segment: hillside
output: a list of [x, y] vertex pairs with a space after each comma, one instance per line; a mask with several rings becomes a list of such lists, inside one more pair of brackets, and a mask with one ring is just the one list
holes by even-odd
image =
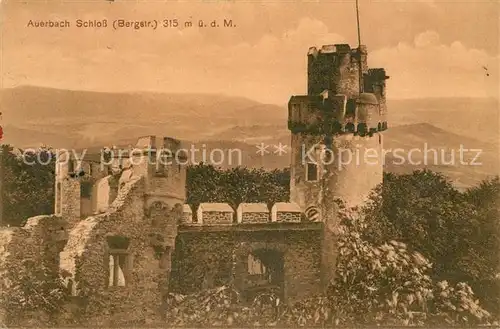
[[18, 134], [10, 137], [7, 128], [4, 141], [22, 146], [26, 146], [31, 144], [35, 135], [41, 143], [46, 139], [51, 140], [54, 133], [60, 136], [57, 147], [76, 144], [84, 146], [90, 143], [107, 143], [111, 141], [149, 134], [168, 135], [184, 139], [202, 138], [220, 130], [226, 129], [236, 125], [251, 125], [265, 118], [271, 122], [281, 122], [285, 116], [284, 109], [278, 106], [262, 104], [245, 98], [216, 95], [192, 94], [125, 93], [108, 93], [62, 90], [27, 86], [0, 90], [0, 108], [2, 108], [4, 125], [34, 131], [23, 137]]
[[[127, 93], [105, 93], [85, 91], [73, 91], [34, 87], [19, 87], [0, 90], [0, 106], [3, 112], [4, 142], [20, 147], [36, 146], [43, 144], [58, 148], [99, 148], [104, 145], [126, 145], [134, 143], [137, 137], [145, 135], [173, 136], [185, 141], [195, 141], [194, 148], [208, 152], [217, 148], [225, 151], [240, 150], [233, 154], [232, 164], [223, 163], [222, 166], [241, 164], [251, 167], [280, 168], [290, 165], [289, 154], [278, 155], [273, 153], [273, 145], [290, 143], [290, 134], [287, 128], [287, 111], [285, 106], [263, 104], [244, 98], [219, 95], [193, 94]], [[469, 185], [492, 174], [498, 173], [498, 104], [493, 99], [433, 99], [389, 100], [390, 129], [384, 133], [384, 149], [401, 149], [407, 152], [414, 148], [422, 149], [412, 156], [417, 160], [423, 160], [422, 155], [423, 148], [446, 149], [445, 161], [450, 158], [453, 149], [457, 158], [460, 147], [467, 149], [481, 149], [481, 166], [455, 166], [443, 165], [441, 159], [429, 161], [426, 167], [445, 173], [462, 184]], [[385, 170], [404, 173], [425, 165], [412, 165], [394, 166], [389, 155]], [[268, 154], [258, 156], [256, 145], [262, 142], [271, 145]], [[237, 152], [241, 153], [241, 163], [238, 158]], [[191, 143], [185, 142], [189, 149]], [[475, 153], [469, 152], [471, 158]], [[198, 156], [197, 161], [203, 160]]]

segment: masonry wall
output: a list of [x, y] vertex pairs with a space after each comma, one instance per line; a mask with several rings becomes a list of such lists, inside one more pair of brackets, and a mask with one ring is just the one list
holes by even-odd
[[93, 196], [92, 201], [92, 205], [96, 212], [99, 213], [105, 212], [108, 208], [110, 203], [109, 201], [110, 193], [109, 176], [100, 179], [96, 181], [93, 187], [92, 196]]
[[261, 231], [239, 232], [182, 232], [178, 235], [174, 254], [172, 260], [173, 267], [170, 282], [170, 286], [173, 291], [186, 294], [225, 284], [234, 278], [236, 286], [242, 287], [242, 281], [247, 270], [245, 266], [248, 255], [252, 250], [265, 248], [279, 251], [284, 253], [284, 292], [286, 300], [291, 302], [317, 294], [321, 292], [320, 271], [321, 247], [320, 240], [321, 230], [313, 231]]
[[69, 221], [74, 222], [80, 220], [81, 215], [80, 206], [80, 180], [77, 178], [72, 178], [66, 175], [61, 180], [61, 216]]
[[[306, 181], [306, 166], [304, 163], [308, 158], [309, 150], [319, 143], [323, 142], [323, 137], [321, 136], [308, 135], [304, 133], [297, 133], [291, 135], [291, 156], [290, 189], [290, 201], [298, 204], [303, 211], [308, 207], [312, 205], [319, 206], [323, 196], [322, 191], [322, 185], [317, 182], [319, 181]], [[321, 161], [317, 161], [320, 165]]]
[[242, 215], [242, 223], [265, 223], [270, 221], [270, 216], [269, 212], [243, 212]]
[[[0, 293], [3, 301], [10, 301], [12, 296], [12, 283], [24, 283], [32, 271], [44, 268], [55, 275], [58, 273], [58, 255], [66, 241], [65, 224], [60, 217], [43, 215], [29, 218], [23, 228], [7, 228], [0, 230]], [[57, 323], [57, 318], [56, 314], [25, 312], [12, 314], [8, 310], [8, 305], [1, 304], [0, 309], [0, 322], [10, 326], [44, 326]]]
[[[326, 89], [332, 90], [335, 93], [345, 94], [350, 97], [359, 93], [359, 54], [357, 49], [352, 49], [347, 45], [332, 45], [330, 46], [325, 46], [320, 50], [310, 50], [308, 57], [308, 95], [318, 95]], [[363, 73], [367, 73], [367, 61], [366, 48], [362, 45], [361, 64]], [[324, 47], [331, 48], [330, 51]]]
[[209, 211], [204, 211], [202, 217], [203, 224], [229, 224], [233, 223], [234, 212]]
[[300, 222], [302, 214], [298, 212], [284, 212], [278, 211], [276, 215], [276, 221], [279, 222]]
[[[71, 231], [67, 245], [61, 255], [61, 269], [69, 273], [68, 281], [72, 280], [76, 286], [76, 294], [80, 307], [77, 312], [87, 325], [95, 326], [104, 325], [142, 324], [157, 320], [161, 299], [159, 287], [161, 278], [159, 259], [150, 243], [149, 236], [152, 232], [151, 226], [144, 214], [143, 194], [144, 190], [144, 179], [130, 181], [120, 192], [110, 208], [109, 212], [83, 220]], [[109, 256], [107, 252], [108, 248], [106, 236], [125, 236], [130, 239], [129, 252], [130, 276], [125, 287], [108, 287], [109, 279]]]
[[335, 161], [327, 167], [327, 173], [323, 179], [323, 201], [320, 208], [325, 222], [325, 233], [323, 239], [323, 268], [322, 272], [324, 283], [328, 282], [334, 275], [337, 256], [337, 229], [339, 225], [339, 219], [337, 213], [338, 207], [332, 200], [341, 199], [347, 207], [360, 206], [378, 184], [382, 183], [383, 177], [383, 165], [381, 161], [382, 145], [381, 134], [377, 133], [370, 137], [362, 137], [350, 135], [342, 135], [337, 138], [333, 146], [334, 152], [338, 153], [340, 149], [348, 150], [352, 157], [352, 161], [347, 161], [347, 153], [335, 157]]

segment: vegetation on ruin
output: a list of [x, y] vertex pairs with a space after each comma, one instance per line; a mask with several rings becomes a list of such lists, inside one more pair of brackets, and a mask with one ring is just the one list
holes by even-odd
[[38, 264], [29, 259], [25, 259], [9, 269], [2, 274], [2, 282], [0, 292], [0, 305], [7, 311], [5, 315], [7, 320], [10, 324], [15, 324], [19, 322], [26, 324], [22, 319], [28, 319], [28, 322], [34, 325], [38, 325], [41, 323], [50, 324], [54, 324], [56, 315], [62, 310], [69, 297], [69, 294], [57, 270], [44, 264]]
[[282, 303], [276, 295], [264, 294], [257, 296], [251, 305], [242, 302], [237, 291], [230, 282], [225, 286], [186, 296], [172, 294], [167, 318], [170, 323], [181, 326], [240, 326], [244, 325], [267, 326], [351, 326], [355, 325], [416, 326], [431, 326], [456, 325], [465, 326], [495, 323], [495, 315], [485, 310], [468, 283], [435, 279], [434, 265], [424, 256], [404, 243], [392, 240], [381, 243], [369, 241], [363, 237], [370, 231], [368, 218], [358, 209], [343, 209], [339, 212], [342, 217], [340, 229], [339, 250], [336, 274], [324, 295], [318, 296], [289, 305]]
[[270, 206], [277, 202], [287, 202], [289, 199], [289, 169], [268, 171], [261, 169], [250, 169], [242, 167], [238, 167], [233, 169], [225, 170], [210, 165], [202, 164], [198, 164], [188, 168], [187, 173], [187, 198], [186, 203], [191, 205], [192, 209], [197, 209], [198, 205], [203, 202], [222, 202], [227, 203], [235, 209], [243, 202], [256, 203], [260, 202], [265, 203]]
[[3, 177], [3, 219], [5, 225], [16, 226], [23, 226], [28, 218], [37, 215], [48, 215], [54, 213], [55, 183], [55, 155], [48, 149], [40, 149], [35, 152], [31, 152], [20, 150], [14, 150], [10, 145], [2, 145]]

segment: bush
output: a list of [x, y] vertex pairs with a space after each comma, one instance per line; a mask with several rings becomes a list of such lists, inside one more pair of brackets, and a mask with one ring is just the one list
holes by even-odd
[[466, 283], [459, 283], [453, 286], [444, 281], [435, 282], [431, 277], [432, 265], [421, 253], [410, 249], [403, 243], [394, 241], [378, 244], [364, 240], [362, 236], [367, 227], [364, 217], [354, 210], [342, 210], [339, 232], [338, 256], [336, 274], [324, 296], [318, 296], [290, 305], [283, 305], [277, 296], [270, 294], [257, 296], [251, 305], [244, 305], [240, 300], [238, 291], [230, 285], [188, 296], [172, 295], [168, 316], [168, 324], [188, 326], [304, 326], [308, 327], [319, 326], [387, 325], [394, 326], [410, 325], [415, 326], [442, 325], [476, 325], [493, 323], [490, 314], [481, 307], [472, 290]]
[[362, 233], [367, 227], [363, 217], [354, 212], [344, 211], [342, 215], [342, 223], [340, 227], [339, 254], [337, 265], [337, 273], [327, 294], [333, 310], [335, 322], [347, 325], [372, 324], [383, 325], [474, 325], [488, 323], [491, 319], [489, 313], [482, 309], [469, 286], [465, 283], [459, 283], [454, 287], [449, 286], [446, 281], [434, 282], [431, 278], [432, 264], [417, 251], [411, 251], [404, 243], [392, 241], [378, 245], [362, 239]]
[[23, 319], [29, 319], [37, 316], [39, 317], [37, 325], [44, 325], [51, 324], [55, 320], [55, 316], [62, 308], [68, 299], [68, 293], [62, 280], [57, 273], [44, 265], [36, 264], [30, 260], [24, 260], [20, 266], [9, 269], [3, 278], [4, 282], [3, 286], [0, 292], [0, 303], [7, 313], [7, 322], [11, 323]]

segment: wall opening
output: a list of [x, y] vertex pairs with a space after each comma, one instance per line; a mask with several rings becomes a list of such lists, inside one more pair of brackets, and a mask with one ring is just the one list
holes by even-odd
[[61, 183], [59, 182], [57, 182], [56, 187], [56, 215], [61, 215], [62, 213], [62, 194]]
[[92, 182], [86, 181], [82, 181], [80, 185], [80, 194], [82, 198], [88, 198], [90, 199], [92, 195], [92, 189], [93, 185]]
[[68, 162], [68, 173], [70, 173], [70, 174], [75, 172], [75, 160], [70, 159]]
[[312, 162], [307, 162], [306, 165], [306, 175], [305, 180], [308, 181], [317, 181], [318, 179], [318, 166], [316, 163]]
[[359, 136], [364, 136], [366, 135], [368, 131], [367, 132], [367, 127], [366, 123], [359, 123], [357, 127], [357, 132]]
[[273, 292], [283, 299], [284, 281], [284, 253], [270, 249], [258, 249], [248, 254], [247, 261], [247, 270], [246, 277], [244, 281], [244, 294], [247, 301], [251, 302], [260, 294], [268, 292]]
[[348, 99], [346, 104], [346, 108], [345, 117], [355, 118], [356, 106], [356, 100], [354, 99]]
[[92, 196], [93, 188], [93, 183], [88, 181], [81, 181], [80, 184], [80, 207], [81, 217], [85, 217], [90, 215], [93, 214]]
[[107, 237], [108, 247], [109, 248], [108, 253], [109, 278], [108, 283], [108, 287], [122, 287], [126, 286], [129, 278], [129, 274], [131, 269], [130, 261], [130, 257], [128, 249], [130, 240], [128, 238], [119, 236], [111, 236]]

